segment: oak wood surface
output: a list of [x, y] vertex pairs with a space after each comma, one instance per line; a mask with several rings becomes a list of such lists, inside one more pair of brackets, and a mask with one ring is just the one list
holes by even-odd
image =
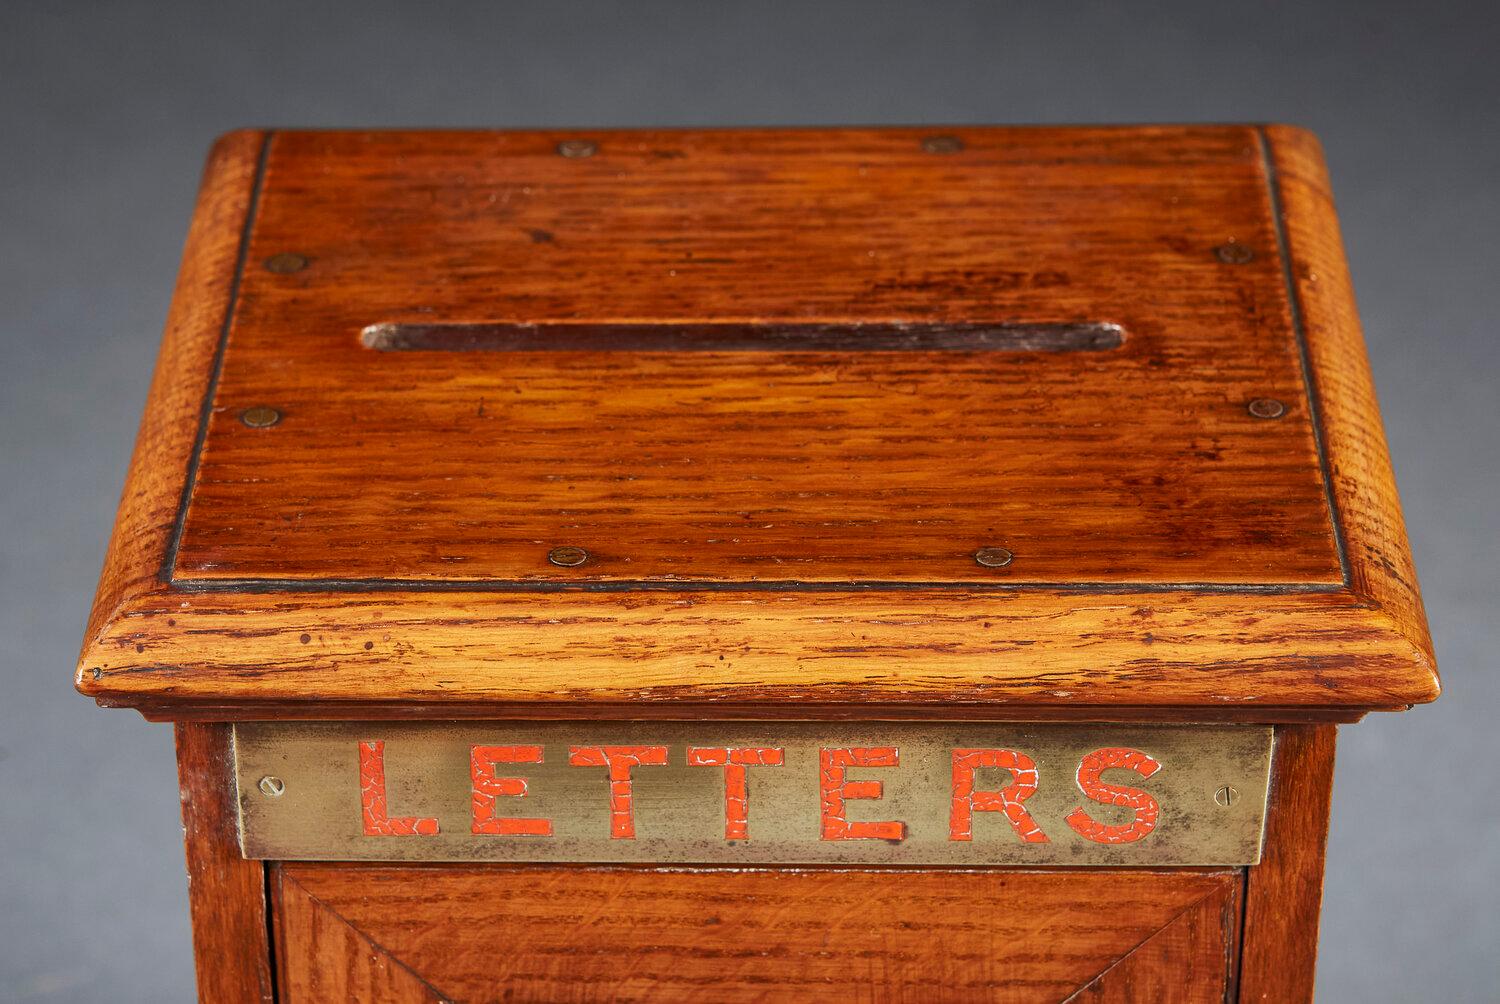
[[733, 707], [781, 702], [976, 705], [1002, 712], [1040, 706], [1287, 707], [1396, 707], [1430, 696], [1430, 674], [1415, 667], [1365, 605], [1349, 597], [1238, 596], [1217, 594], [1166, 594], [1143, 597], [1055, 595], [1044, 605], [1034, 596], [940, 593], [671, 596], [659, 594], [469, 595], [464, 594], [192, 595], [163, 592], [117, 623], [86, 654], [80, 681], [85, 691], [128, 705], [136, 699], [241, 701], [296, 700], [420, 702], [441, 718], [443, 706], [482, 702], [521, 702], [563, 717], [583, 702]]
[[245, 859], [238, 851], [234, 782], [227, 724], [182, 723], [175, 727], [198, 993], [204, 1004], [272, 1004], [276, 999], [271, 967], [264, 863]]
[[1318, 139], [1306, 130], [1271, 125], [1263, 131], [1273, 168], [1287, 248], [1286, 267], [1296, 290], [1320, 409], [1323, 413], [1324, 444], [1330, 480], [1345, 547], [1351, 592], [1364, 598], [1410, 640], [1430, 666], [1434, 665], [1425, 615], [1347, 266], [1329, 179]]
[[[948, 704], [980, 707], [1393, 708], [1436, 696], [1436, 679], [1315, 143], [1296, 130], [1241, 127], [962, 130], [959, 154], [926, 153], [915, 130], [604, 133], [594, 158], [557, 157], [558, 133], [233, 133], [216, 147], [186, 254], [161, 361], [79, 668], [79, 689], [112, 704], [198, 707], [330, 700], [441, 708], [456, 701], [559, 707], [584, 702], [730, 707], [782, 702]], [[1113, 351], [907, 354], [377, 352], [359, 342], [365, 325], [388, 322], [651, 322], [1114, 322], [1126, 331]], [[545, 562], [554, 544], [588, 546], [591, 561], [567, 570]], [[970, 553], [991, 543], [1016, 551], [1009, 567], [979, 568]], [[278, 425], [248, 429], [238, 412], [263, 403], [283, 410]], [[1252, 418], [1245, 403], [1266, 395], [1288, 404], [1281, 419]], [[307, 256], [303, 271], [270, 272], [261, 263], [283, 251]], [[1225, 242], [1252, 248], [1250, 262], [1224, 262], [1213, 251]]]
[[1071, 1004], [1107, 1004], [1111, 1002], [1155, 1002], [1159, 1004], [1204, 1004], [1233, 1000], [1231, 974], [1237, 957], [1237, 932], [1240, 899], [1231, 888], [1201, 899], [1066, 1000]]
[[[1339, 583], [1341, 576], [1279, 258], [1264, 159], [1253, 128], [1189, 128], [1156, 130], [972, 130], [957, 154], [924, 153], [918, 130], [603, 133], [593, 158], [558, 157], [556, 136], [532, 133], [282, 133], [273, 138], [233, 323], [173, 578], [563, 581]], [[1124, 329], [1125, 345], [1109, 352], [376, 352], [359, 337], [372, 324], [494, 322], [880, 325], [1105, 322]], [[584, 545], [593, 557], [577, 570], [550, 566], [545, 553], [557, 544]], [[1002, 543], [1018, 555], [1003, 571], [976, 567], [973, 550]], [[272, 403], [284, 416], [273, 429], [246, 428], [241, 410]], [[305, 255], [310, 265], [288, 275], [258, 265], [284, 251]], [[1245, 403], [1265, 396], [1288, 404], [1275, 422], [1251, 416]], [[1250, 263], [1224, 263], [1214, 248], [1233, 240], [1258, 252]]]
[[1332, 725], [1315, 726], [1281, 726], [1277, 730], [1272, 783], [1268, 798], [1263, 857], [1259, 864], [1247, 870], [1245, 904], [1244, 937], [1239, 984], [1241, 1001], [1286, 1004], [1312, 1000], [1334, 761], [1336, 730]]
[[322, 988], [404, 983], [402, 992], [377, 999], [562, 1001], [627, 1000], [803, 1001], [831, 993], [850, 1001], [1059, 1001], [1084, 988], [1098, 1001], [1222, 1001], [1228, 986], [1241, 879], [1236, 871], [1048, 871], [624, 869], [497, 866], [358, 867], [289, 862], [277, 867], [278, 943], [288, 1002], [335, 999]]
[[[1190, 714], [1172, 706], [1076, 705], [1028, 706], [882, 703], [877, 706], [804, 702], [729, 705], [591, 702], [572, 706], [572, 717], [584, 721], [824, 721], [876, 720], [885, 721], [1175, 722], [1276, 724], [1280, 723], [1357, 722], [1371, 709], [1267, 706], [1192, 708]], [[518, 721], [555, 719], [563, 709], [555, 705], [470, 703], [410, 704], [391, 702], [322, 701], [207, 703], [173, 701], [131, 704], [149, 721], [204, 721], [335, 720], [383, 721], [424, 719]]]

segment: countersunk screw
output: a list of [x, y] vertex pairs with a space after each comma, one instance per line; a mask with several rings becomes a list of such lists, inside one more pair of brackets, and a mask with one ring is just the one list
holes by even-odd
[[584, 548], [575, 546], [561, 546], [551, 549], [548, 553], [548, 562], [561, 567], [575, 567], [584, 564], [589, 558], [589, 554]]
[[937, 135], [924, 138], [920, 144], [923, 151], [932, 154], [950, 154], [960, 152], [965, 148], [962, 140], [955, 136], [949, 135]]
[[1254, 251], [1246, 245], [1231, 241], [1215, 247], [1214, 252], [1218, 260], [1226, 264], [1245, 264], [1253, 260], [1255, 256]]
[[258, 783], [259, 790], [265, 795], [272, 798], [280, 797], [285, 792], [285, 783], [279, 777], [267, 775], [261, 778]]
[[558, 154], [566, 158], [585, 158], [593, 156], [597, 151], [597, 144], [589, 140], [574, 139], [563, 141], [557, 144], [556, 150]]
[[1007, 566], [1013, 561], [1014, 556], [1011, 551], [1002, 547], [993, 546], [981, 548], [973, 553], [973, 560], [981, 566], [995, 568]]
[[282, 417], [281, 413], [277, 409], [267, 406], [261, 405], [248, 408], [240, 412], [240, 421], [249, 428], [267, 428], [278, 424]]
[[94, 680], [98, 680], [102, 678], [102, 671], [100, 667], [93, 667], [91, 670], [91, 675]]
[[1225, 785], [1218, 788], [1214, 793], [1214, 800], [1220, 807], [1230, 807], [1239, 801], [1240, 795], [1237, 789], [1230, 785]]
[[1257, 398], [1247, 403], [1247, 411], [1251, 416], [1261, 419], [1276, 419], [1285, 414], [1286, 408], [1282, 401], [1270, 398]]
[[301, 254], [285, 252], [274, 255], [266, 259], [263, 264], [265, 269], [275, 274], [292, 274], [302, 270], [308, 266], [310, 259]]

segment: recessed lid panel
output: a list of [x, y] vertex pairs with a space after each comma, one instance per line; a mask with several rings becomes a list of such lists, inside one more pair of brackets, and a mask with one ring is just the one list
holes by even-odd
[[926, 143], [920, 131], [591, 133], [592, 155], [561, 156], [557, 133], [277, 133], [264, 160], [217, 381], [170, 567], [174, 582], [230, 587], [237, 580], [405, 581], [497, 588], [599, 583], [659, 585], [1082, 584], [1335, 586], [1343, 579], [1263, 148], [1253, 128], [1179, 128], [1155, 130], [958, 130], [958, 143]]

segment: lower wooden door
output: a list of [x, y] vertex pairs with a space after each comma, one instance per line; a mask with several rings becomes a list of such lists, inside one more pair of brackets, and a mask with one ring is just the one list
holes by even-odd
[[1232, 996], [1244, 874], [1238, 870], [979, 870], [655, 868], [284, 863], [271, 871], [282, 1004], [317, 1002], [543, 1001], [842, 1002], [1219, 1002]]

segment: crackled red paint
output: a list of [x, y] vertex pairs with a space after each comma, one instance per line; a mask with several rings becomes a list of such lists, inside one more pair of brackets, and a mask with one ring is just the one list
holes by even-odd
[[896, 747], [873, 747], [869, 748], [826, 748], [820, 750], [820, 797], [823, 840], [867, 839], [905, 840], [906, 824], [899, 821], [865, 822], [849, 822], [845, 816], [845, 801], [853, 799], [880, 799], [883, 795], [883, 783], [877, 780], [845, 781], [846, 767], [895, 767], [899, 765], [899, 755]]
[[439, 831], [437, 819], [428, 817], [404, 816], [392, 817], [388, 815], [383, 741], [361, 741], [359, 745], [359, 761], [363, 830], [366, 836], [379, 836], [436, 835]]
[[1077, 782], [1080, 789], [1091, 800], [1106, 804], [1131, 807], [1135, 812], [1132, 823], [1121, 825], [1107, 825], [1095, 821], [1079, 806], [1065, 819], [1069, 826], [1086, 839], [1097, 843], [1120, 844], [1139, 840], [1154, 831], [1159, 815], [1159, 802], [1144, 790], [1109, 784], [1099, 778], [1104, 770], [1116, 768], [1132, 769], [1143, 778], [1150, 778], [1162, 765], [1147, 754], [1128, 748], [1104, 748], [1083, 756], [1077, 772]]
[[612, 839], [636, 839], [633, 815], [633, 794], [631, 772], [635, 766], [665, 765], [667, 761], [667, 746], [592, 746], [570, 748], [569, 763], [575, 766], [607, 766], [610, 783], [610, 835]]
[[479, 834], [550, 836], [553, 831], [551, 820], [543, 818], [502, 817], [496, 814], [497, 799], [503, 797], [524, 797], [528, 792], [527, 782], [522, 778], [496, 777], [494, 767], [499, 764], [539, 764], [543, 762], [543, 747], [535, 745], [510, 745], [506, 746], [474, 746], [471, 750], [471, 775], [472, 833]]
[[687, 762], [689, 766], [723, 766], [725, 770], [725, 789], [726, 807], [725, 840], [748, 840], [748, 798], [747, 767], [752, 766], [781, 766], [783, 762], [783, 749], [764, 747], [730, 748], [719, 747], [688, 747]]
[[[950, 841], [972, 841], [973, 813], [977, 811], [1002, 811], [1024, 843], [1047, 843], [1049, 839], [1022, 804], [1038, 790], [1038, 773], [1034, 761], [1023, 753], [1006, 749], [954, 749], [952, 753], [952, 778], [950, 824]], [[998, 768], [1010, 771], [1013, 779], [1011, 784], [997, 791], [975, 791], [975, 772], [981, 768]]]

